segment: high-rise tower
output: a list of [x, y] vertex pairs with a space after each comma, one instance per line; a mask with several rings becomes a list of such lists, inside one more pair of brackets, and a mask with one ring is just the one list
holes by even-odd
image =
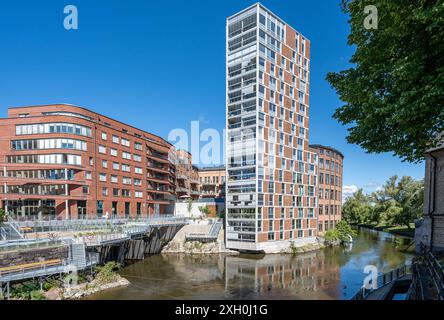
[[258, 2], [227, 19], [226, 83], [227, 169], [226, 195], [227, 199], [227, 215], [226, 246], [231, 249], [272, 252], [289, 246], [292, 242], [296, 245], [314, 242], [317, 229], [316, 207], [317, 155], [309, 150], [308, 138], [310, 65], [310, 41], [303, 36]]

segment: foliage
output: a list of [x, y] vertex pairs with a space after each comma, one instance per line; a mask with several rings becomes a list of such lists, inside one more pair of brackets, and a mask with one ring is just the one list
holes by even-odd
[[[444, 131], [444, 47], [442, 43], [444, 36], [444, 1], [439, 0], [388, 1], [380, 0], [342, 0], [342, 10], [349, 15], [350, 33], [348, 37], [348, 44], [357, 48], [350, 61], [354, 66], [344, 71], [328, 73], [327, 79], [345, 104], [336, 110], [333, 117], [343, 124], [348, 126], [348, 142], [357, 144], [372, 153], [391, 152], [405, 160], [415, 162], [420, 161], [427, 150], [439, 143], [440, 133]], [[378, 11], [378, 28], [367, 30], [364, 26], [364, 20], [370, 15], [363, 10], [368, 5], [374, 5]]]
[[328, 241], [335, 241], [340, 240], [340, 238], [339, 233], [337, 229], [331, 229], [327, 231], [326, 231], [324, 235], [324, 238]]
[[202, 207], [199, 207], [199, 211], [201, 212], [203, 217], [204, 217], [208, 216], [211, 212], [210, 213], [210, 208], [206, 205]]
[[348, 241], [350, 236], [352, 236], [350, 237], [356, 236], [356, 232], [352, 229], [349, 223], [344, 220], [340, 220], [336, 225], [334, 229], [331, 229], [325, 232], [324, 238], [328, 241], [334, 241], [338, 240], [343, 241]]
[[46, 300], [46, 298], [43, 292], [39, 290], [35, 290], [30, 293], [30, 299], [33, 300]]
[[4, 222], [6, 219], [6, 214], [4, 209], [2, 208], [0, 208], [0, 223]]
[[97, 283], [103, 284], [115, 281], [118, 277], [119, 277], [117, 271], [121, 270], [121, 266], [118, 262], [111, 261], [102, 266], [96, 266], [95, 269], [97, 272], [95, 279]]
[[415, 181], [412, 177], [405, 176], [400, 179], [395, 175], [389, 179], [381, 189], [374, 192], [369, 196], [364, 195], [361, 189], [351, 197], [347, 199], [343, 206], [343, 218], [350, 223], [367, 224], [377, 225], [380, 224], [391, 226], [405, 226], [409, 231], [414, 221], [422, 216], [423, 201], [424, 193], [424, 181]]
[[191, 197], [189, 200], [188, 198], [187, 205], [187, 210], [190, 215], [191, 215], [193, 203], [193, 201]]
[[26, 281], [19, 283], [15, 284], [11, 286], [11, 297], [16, 299], [29, 300], [44, 300], [45, 298], [43, 294], [40, 290], [40, 286], [36, 280], [28, 280], [30, 281]]
[[350, 223], [356, 223], [360, 224], [365, 223], [369, 220], [371, 220], [371, 213], [372, 209], [369, 201], [369, 197], [363, 193], [363, 189], [359, 189], [353, 196], [347, 199], [343, 206], [342, 211], [342, 215], [345, 220]]
[[350, 224], [343, 220], [341, 220], [336, 224], [335, 228], [338, 232], [339, 234], [339, 238], [342, 240], [348, 240], [348, 237], [351, 236], [353, 237], [356, 236], [356, 232], [351, 228]]
[[421, 217], [422, 213], [424, 190], [424, 185], [423, 181], [416, 181], [410, 177], [405, 176], [400, 179], [395, 175], [388, 180], [381, 190], [376, 191], [372, 195], [372, 199], [375, 204], [374, 210], [377, 211], [379, 216], [378, 223], [383, 223], [387, 225], [395, 225], [406, 226], [409, 230], [412, 222]]
[[54, 288], [58, 288], [60, 287], [60, 283], [53, 279], [48, 279], [48, 280], [44, 282], [43, 287], [44, 291], [48, 291]]

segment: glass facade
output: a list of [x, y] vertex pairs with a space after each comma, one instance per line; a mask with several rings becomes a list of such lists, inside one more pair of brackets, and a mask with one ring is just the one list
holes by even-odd
[[[229, 18], [227, 22], [226, 83], [227, 123], [227, 222], [226, 239], [228, 248], [251, 250], [260, 249], [277, 241], [288, 241], [312, 237], [317, 229], [315, 210], [317, 206], [316, 189], [317, 174], [316, 169], [317, 155], [308, 149], [309, 58], [306, 39], [258, 3], [251, 7]], [[301, 219], [292, 223], [295, 211]]]

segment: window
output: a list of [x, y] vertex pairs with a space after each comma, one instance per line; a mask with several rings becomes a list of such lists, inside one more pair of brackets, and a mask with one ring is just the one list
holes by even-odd
[[91, 137], [91, 128], [84, 126], [68, 123], [39, 123], [41, 124], [36, 124], [16, 125], [16, 135], [46, 134], [53, 133], [66, 133], [84, 136]]
[[102, 160], [102, 166], [103, 168], [107, 168], [108, 167], [107, 162], [107, 160]]
[[102, 196], [108, 196], [108, 188], [104, 187], [102, 189]]
[[89, 186], [82, 186], [82, 193], [85, 194], [89, 194]]
[[107, 133], [103, 132], [102, 131], [101, 136], [102, 140], [107, 140]]
[[129, 147], [130, 145], [130, 141], [124, 138], [121, 138], [121, 145]]
[[112, 137], [112, 141], [113, 143], [117, 143], [118, 145], [119, 141], [119, 137], [114, 135]]
[[120, 164], [117, 162], [113, 162], [113, 169], [116, 170], [120, 170]]
[[265, 26], [266, 19], [264, 15], [260, 14], [259, 15], [259, 20], [261, 24]]
[[135, 177], [134, 181], [134, 185], [137, 186], [141, 186], [142, 184], [142, 183], [141, 179], [136, 179]]
[[135, 197], [138, 198], [142, 198], [143, 196], [143, 192], [141, 191], [135, 191]]
[[143, 161], [142, 160], [142, 157], [139, 155], [133, 154], [133, 160], [139, 162]]
[[113, 188], [113, 195], [114, 197], [118, 197], [120, 194], [120, 189], [116, 188]]
[[126, 164], [122, 164], [121, 166], [121, 170], [125, 172], [130, 172], [130, 166]]
[[63, 154], [49, 154], [41, 155], [31, 154], [29, 155], [15, 155], [7, 156], [6, 159], [7, 163], [29, 163], [52, 164], [61, 164], [82, 165], [81, 156], [77, 155]]
[[87, 145], [85, 141], [77, 140], [73, 139], [55, 138], [50, 139], [41, 139], [19, 140], [11, 140], [11, 149], [19, 151], [25, 150], [48, 149], [70, 149], [83, 151], [87, 151]]
[[102, 145], [99, 145], [99, 153], [104, 154], [106, 154], [106, 147]]
[[142, 172], [142, 168], [138, 167], [135, 167], [135, 173], [140, 174], [144, 173]]
[[117, 158], [117, 150], [112, 148], [111, 147], [110, 152], [111, 156], [116, 156]]
[[134, 147], [136, 150], [142, 150], [142, 144], [137, 142], [135, 142]]
[[92, 179], [91, 171], [86, 171], [85, 174], [85, 179], [90, 180]]
[[101, 217], [103, 214], [103, 201], [97, 201], [97, 213], [98, 217]]
[[131, 191], [127, 189], [122, 189], [122, 197], [130, 197], [131, 195]]
[[125, 184], [129, 184], [129, 186], [132, 182], [132, 179], [129, 177], [123, 177], [122, 181], [124, 185]]
[[131, 154], [127, 152], [122, 152], [122, 156], [124, 159], [131, 160]]
[[111, 175], [111, 183], [118, 183], [118, 176], [114, 175]]
[[105, 182], [107, 181], [106, 174], [104, 173], [100, 173], [99, 175], [99, 179], [101, 182]]

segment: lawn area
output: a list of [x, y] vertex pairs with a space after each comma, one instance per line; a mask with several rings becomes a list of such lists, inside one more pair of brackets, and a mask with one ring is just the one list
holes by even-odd
[[410, 230], [405, 226], [393, 226], [378, 224], [380, 225], [370, 224], [361, 224], [357, 226], [369, 228], [394, 234], [408, 237], [413, 238], [414, 236], [415, 228], [415, 224], [411, 222], [410, 226]]

